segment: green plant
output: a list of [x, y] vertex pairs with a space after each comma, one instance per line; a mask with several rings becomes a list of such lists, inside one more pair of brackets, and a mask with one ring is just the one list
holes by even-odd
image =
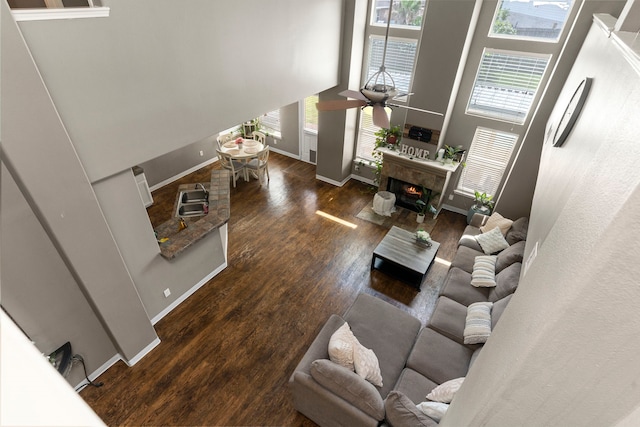
[[456, 160], [459, 156], [460, 154], [464, 153], [465, 150], [460, 145], [456, 147], [445, 145], [444, 148], [445, 152], [443, 158], [445, 159], [449, 159]]
[[374, 134], [376, 137], [375, 148], [386, 147], [391, 149], [395, 149], [400, 141], [402, 137], [402, 131], [399, 125], [397, 125], [390, 128], [381, 128], [377, 130]]
[[[429, 203], [431, 199], [440, 193], [430, 194], [427, 189], [423, 185], [422, 190], [423, 198], [418, 199], [415, 204], [418, 210], [418, 214], [424, 215], [427, 213], [435, 214], [437, 212], [435, 207]], [[428, 195], [426, 200], [422, 199], [426, 196], [423, 195]]]
[[488, 194], [485, 192], [480, 193], [479, 191], [474, 191], [474, 195], [475, 203], [476, 205], [485, 206], [490, 209], [492, 210], [494, 206], [493, 196]]

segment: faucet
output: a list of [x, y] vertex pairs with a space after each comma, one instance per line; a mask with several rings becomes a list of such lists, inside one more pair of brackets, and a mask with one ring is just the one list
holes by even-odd
[[198, 189], [199, 186], [203, 191], [208, 198], [209, 191], [208, 193], [208, 191], [204, 186], [202, 183], [199, 183], [195, 184], [195, 189]]

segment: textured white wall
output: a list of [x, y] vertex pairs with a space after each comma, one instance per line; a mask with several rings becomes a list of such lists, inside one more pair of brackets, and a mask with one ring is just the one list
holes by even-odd
[[[479, 425], [612, 425], [636, 410], [640, 403], [637, 387], [640, 378], [640, 366], [637, 362], [640, 344], [636, 338], [640, 325], [640, 287], [637, 283], [640, 254], [640, 169], [637, 165], [640, 158], [640, 77], [605, 32], [593, 25], [559, 99], [559, 106], [571, 96], [577, 83], [586, 76], [593, 77], [593, 86], [577, 124], [561, 149], [545, 142], [532, 210], [527, 253], [538, 243], [538, 255], [522, 278], [519, 288], [443, 422], [442, 426]], [[555, 121], [562, 111], [556, 107], [550, 121]], [[625, 422], [633, 420], [633, 414]]]

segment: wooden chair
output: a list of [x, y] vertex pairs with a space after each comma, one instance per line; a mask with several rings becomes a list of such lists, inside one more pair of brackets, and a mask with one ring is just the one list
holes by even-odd
[[266, 146], [263, 150], [257, 153], [257, 157], [248, 162], [245, 167], [256, 176], [259, 180], [261, 186], [263, 183], [265, 173], [268, 181], [270, 180], [268, 169], [269, 146]]
[[262, 132], [258, 131], [254, 131], [253, 134], [253, 139], [263, 144], [264, 145], [266, 145], [266, 135]]
[[241, 174], [247, 179], [246, 175], [244, 175], [245, 170], [244, 170], [247, 164], [243, 162], [239, 161], [233, 159], [233, 156], [220, 150], [216, 150], [220, 161], [223, 168], [229, 170], [231, 173], [234, 188], [236, 187], [236, 183]]
[[216, 138], [217, 140], [219, 150], [220, 149], [222, 149], [222, 146], [226, 143], [232, 140], [233, 140], [233, 134], [231, 133], [229, 133], [224, 135], [220, 135]]

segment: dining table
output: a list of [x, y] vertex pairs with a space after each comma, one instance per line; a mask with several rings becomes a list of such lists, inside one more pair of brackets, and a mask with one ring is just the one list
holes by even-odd
[[[262, 151], [265, 147], [263, 144], [256, 140], [250, 139], [242, 138], [242, 143], [238, 145], [237, 140], [238, 139], [229, 141], [223, 144], [220, 150], [232, 156], [232, 160], [237, 160], [246, 163], [257, 157], [258, 153]], [[245, 167], [244, 177], [247, 182], [249, 178], [248, 171]]]

